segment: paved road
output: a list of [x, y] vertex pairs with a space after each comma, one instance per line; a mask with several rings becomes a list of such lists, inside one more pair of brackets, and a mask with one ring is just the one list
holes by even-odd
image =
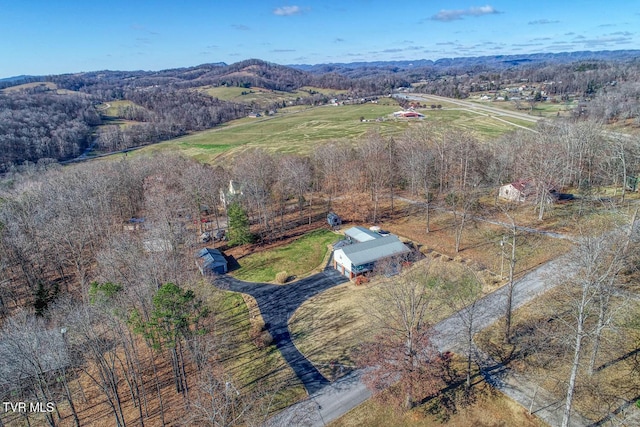
[[[355, 371], [349, 376], [342, 378], [310, 395], [309, 399], [291, 406], [270, 421], [269, 426], [287, 425], [320, 427], [338, 418], [368, 399], [372, 395], [360, 379], [362, 371]], [[548, 279], [564, 269], [566, 257], [562, 257], [545, 264], [523, 277], [514, 287], [513, 300], [513, 309], [518, 308], [552, 288], [555, 281]], [[466, 316], [464, 312], [458, 312], [435, 325], [436, 336], [434, 342], [441, 352], [450, 351], [466, 352], [464, 335]], [[507, 288], [503, 287], [477, 301], [474, 311], [473, 329], [474, 333], [486, 328], [503, 317]], [[552, 407], [534, 413], [551, 425], [557, 425], [557, 412]], [[526, 407], [532, 399], [524, 394], [510, 393], [509, 395]], [[579, 416], [576, 416], [572, 425], [577, 426], [581, 425]], [[543, 392], [539, 392], [538, 399], [541, 403]], [[509, 387], [503, 387], [506, 392]]]
[[[372, 395], [361, 380], [362, 371], [358, 370], [330, 384], [317, 370], [293, 345], [288, 329], [288, 319], [306, 299], [348, 280], [329, 267], [325, 271], [285, 286], [246, 283], [227, 276], [219, 279], [216, 284], [223, 288], [252, 295], [257, 301], [266, 323], [284, 357], [304, 384], [309, 394], [309, 398], [290, 407], [271, 419], [267, 424], [271, 426], [291, 425], [298, 426], [322, 426], [338, 418], [368, 399]], [[487, 380], [525, 407], [529, 407], [533, 396], [537, 396], [534, 413], [552, 426], [559, 425], [562, 416], [560, 403], [542, 390], [535, 388], [531, 383], [516, 375], [506, 375], [504, 368], [480, 357], [479, 363]], [[514, 310], [531, 301], [554, 287], [557, 281], [552, 278], [567, 271], [567, 254], [543, 265], [523, 277], [514, 285], [513, 302]], [[434, 325], [435, 335], [434, 342], [441, 352], [452, 351], [466, 354], [466, 325], [468, 321], [468, 309], [464, 309]], [[473, 334], [490, 326], [503, 317], [508, 288], [503, 287], [477, 301], [473, 310]], [[572, 418], [572, 426], [587, 426], [589, 421], [576, 414]]]
[[288, 322], [291, 316], [302, 303], [315, 295], [339, 284], [344, 283], [349, 280], [328, 266], [324, 271], [286, 285], [276, 285], [261, 283], [251, 283], [238, 280], [230, 276], [221, 276], [215, 279], [215, 285], [220, 288], [248, 294], [255, 298], [268, 331], [272, 336], [277, 347], [303, 384], [310, 396], [331, 384], [305, 356], [300, 353], [292, 341], [288, 326]]
[[408, 93], [406, 94], [396, 95], [400, 97], [405, 96], [409, 99], [425, 101], [423, 100], [433, 100], [450, 103], [462, 106], [473, 111], [486, 113], [491, 116], [500, 116], [509, 117], [531, 122], [537, 122], [543, 119], [543, 117], [530, 115], [525, 113], [515, 112], [499, 108], [484, 105], [462, 100], [434, 95], [413, 93]]
[[[514, 310], [544, 293], [555, 286], [555, 280], [549, 280], [559, 272], [565, 270], [561, 267], [566, 264], [566, 255], [539, 267], [523, 277], [514, 285], [513, 300], [513, 306]], [[490, 326], [501, 318], [505, 313], [506, 302], [508, 287], [504, 286], [489, 294], [477, 301], [473, 310], [473, 332], [476, 333]], [[465, 341], [460, 335], [460, 331], [465, 332], [466, 328], [465, 324], [467, 315], [466, 309], [456, 313], [433, 326], [436, 333], [434, 342], [438, 347], [440, 351], [460, 350]]]

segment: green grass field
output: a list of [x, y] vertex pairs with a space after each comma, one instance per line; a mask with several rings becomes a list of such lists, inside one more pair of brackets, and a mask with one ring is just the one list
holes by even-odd
[[[376, 131], [385, 136], [398, 136], [411, 127], [423, 122], [434, 122], [473, 132], [480, 140], [489, 140], [515, 129], [517, 127], [499, 120], [459, 109], [423, 110], [426, 117], [420, 121], [392, 118], [391, 114], [400, 108], [394, 101], [381, 104], [370, 103], [357, 105], [308, 107], [297, 106], [279, 110], [277, 116], [260, 118], [245, 118], [230, 122], [220, 127], [168, 141], [146, 148], [140, 151], [176, 151], [204, 162], [213, 163], [223, 154], [232, 156], [250, 148], [262, 148], [271, 152], [308, 154], [320, 143], [336, 140], [356, 140], [363, 137], [367, 132]], [[531, 127], [533, 124], [512, 120], [518, 125]], [[375, 121], [383, 117], [385, 121]]]
[[107, 103], [101, 104], [98, 108], [103, 116], [111, 118], [119, 118], [119, 109], [125, 107], [129, 106], [133, 106], [137, 105], [133, 102], [128, 100], [119, 100], [115, 101], [111, 101]]
[[248, 104], [255, 104], [258, 109], [263, 108], [276, 102], [289, 101], [310, 96], [315, 92], [330, 96], [347, 92], [343, 90], [331, 90], [307, 86], [303, 87], [296, 91], [290, 92], [278, 91], [255, 87], [247, 88], [231, 86], [215, 86], [217, 87], [206, 86], [199, 89], [211, 96], [222, 100], [238, 102]]
[[521, 101], [521, 110], [518, 110], [514, 101], [503, 101], [493, 102], [480, 100], [476, 97], [470, 97], [467, 101], [483, 105], [506, 110], [528, 114], [535, 116], [539, 116], [551, 118], [555, 117], [559, 115], [565, 117], [571, 114], [572, 110], [577, 106], [578, 102], [574, 101], [567, 103], [556, 103], [548, 101], [535, 103], [532, 111], [530, 111], [530, 104], [526, 101]]
[[290, 276], [295, 276], [299, 278], [309, 273], [321, 264], [328, 250], [328, 245], [339, 240], [340, 236], [326, 229], [320, 229], [306, 234], [288, 245], [268, 250], [256, 252], [238, 260], [240, 268], [232, 273], [237, 279], [259, 282], [272, 282], [278, 272], [284, 271]]

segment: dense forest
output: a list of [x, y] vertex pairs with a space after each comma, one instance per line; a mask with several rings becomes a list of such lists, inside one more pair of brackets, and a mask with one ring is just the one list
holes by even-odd
[[10, 94], [0, 94], [0, 170], [5, 170], [10, 165], [29, 161], [36, 162], [42, 158], [63, 159], [78, 156], [92, 139], [92, 128], [102, 122], [89, 96], [68, 96], [34, 90]]
[[[89, 146], [103, 151], [116, 151], [169, 139], [192, 132], [211, 128], [248, 114], [255, 106], [216, 99], [196, 89], [209, 86], [257, 87], [288, 92], [307, 86], [335, 90], [346, 90], [347, 94], [336, 97], [360, 97], [390, 93], [398, 88], [414, 86], [414, 91], [463, 99], [476, 91], [497, 91], [510, 85], [523, 83], [543, 85], [546, 96], [564, 100], [591, 100], [589, 112], [600, 119], [637, 118], [639, 62], [631, 56], [622, 55], [615, 60], [608, 61], [580, 56], [576, 61], [561, 57], [544, 58], [536, 62], [512, 60], [482, 64], [472, 61], [453, 61], [416, 66], [364, 65], [357, 67], [333, 66], [317, 67], [311, 72], [255, 60], [248, 60], [232, 64], [207, 64], [194, 67], [156, 72], [135, 72], [105, 71], [45, 77], [33, 77], [1, 83], [5, 88], [0, 94], [0, 172], [25, 161], [36, 162], [41, 159], [67, 160], [78, 156]], [[102, 116], [98, 107], [108, 102], [130, 100], [134, 105], [121, 109], [119, 117], [134, 123], [127, 126], [112, 124]], [[327, 94], [311, 93], [295, 98], [294, 103], [316, 105], [329, 102]], [[24, 82], [33, 83], [20, 90], [10, 88]], [[267, 110], [282, 107], [281, 103], [265, 106]], [[57, 89], [51, 89], [45, 82], [53, 83]]]

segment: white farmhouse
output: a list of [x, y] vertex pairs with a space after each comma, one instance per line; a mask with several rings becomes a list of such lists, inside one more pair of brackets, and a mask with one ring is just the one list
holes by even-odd
[[518, 180], [508, 184], [501, 186], [499, 190], [499, 197], [503, 199], [512, 201], [521, 202], [526, 202], [527, 196], [531, 195], [533, 191], [533, 187], [529, 181], [522, 180]]
[[[518, 180], [500, 187], [499, 192], [499, 197], [506, 200], [521, 202], [535, 202], [538, 197], [536, 185], [532, 180]], [[545, 194], [545, 203], [553, 203], [558, 201], [560, 195], [553, 185], [548, 185]]]

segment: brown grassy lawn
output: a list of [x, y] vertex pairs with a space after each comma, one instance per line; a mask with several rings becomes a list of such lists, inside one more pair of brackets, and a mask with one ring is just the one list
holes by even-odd
[[[474, 220], [469, 221], [462, 233], [460, 252], [455, 252], [454, 218], [452, 213], [439, 210], [432, 210], [430, 214], [430, 232], [426, 234], [426, 221], [423, 207], [404, 205], [406, 215], [401, 215], [384, 223], [383, 227], [398, 235], [406, 237], [421, 245], [424, 252], [431, 250], [472, 266], [477, 271], [488, 270], [499, 277], [502, 263], [500, 242], [503, 236], [509, 236], [509, 230], [504, 227]], [[520, 232], [517, 244], [517, 254], [516, 275], [524, 274], [539, 265], [567, 251], [572, 245], [567, 241], [532, 233]], [[507, 222], [507, 218], [493, 211], [489, 216], [484, 212], [480, 215]], [[503, 276], [507, 277], [505, 268]]]
[[[566, 342], [560, 338], [563, 326], [558, 316], [567, 313], [566, 295], [559, 289], [548, 293], [516, 311], [514, 317], [514, 346], [505, 347], [502, 343], [502, 331], [500, 322], [479, 334], [475, 341], [496, 359], [508, 363], [510, 367], [554, 394], [560, 399], [564, 399], [573, 354], [572, 341]], [[597, 421], [616, 409], [622, 403], [621, 399], [634, 401], [640, 398], [640, 362], [637, 351], [640, 340], [640, 302], [618, 300], [612, 302], [612, 307], [624, 307], [615, 314], [615, 331], [608, 330], [605, 334], [596, 364], [596, 371], [592, 377], [588, 376], [586, 370], [591, 352], [589, 341], [585, 347], [574, 400], [574, 408], [580, 413], [590, 419]]]
[[16, 92], [27, 89], [39, 88], [43, 88], [45, 87], [49, 90], [55, 90], [59, 87], [55, 83], [51, 82], [30, 82], [32, 83], [27, 83], [19, 85], [13, 86], [0, 90], [0, 93], [3, 92], [5, 93]]
[[346, 283], [322, 293], [305, 302], [294, 314], [290, 321], [290, 330], [294, 341], [299, 350], [314, 363], [317, 368], [329, 379], [337, 378], [341, 372], [339, 368], [335, 369], [329, 365], [333, 362], [349, 367], [355, 366], [351, 353], [361, 342], [371, 337], [370, 321], [365, 313], [367, 301], [371, 296], [373, 286], [357, 286], [351, 283]]
[[280, 409], [293, 403], [306, 395], [306, 391], [275, 346], [271, 345], [265, 348], [260, 348], [255, 345], [250, 336], [251, 324], [250, 309], [240, 293], [224, 292], [209, 289], [201, 292], [207, 295], [209, 304], [218, 315], [216, 331], [220, 358], [225, 368], [239, 384], [239, 389], [251, 389], [258, 383], [278, 394], [275, 400], [275, 409]]
[[[347, 366], [354, 366], [353, 353], [361, 343], [373, 337], [371, 321], [366, 312], [375, 296], [376, 287], [392, 285], [392, 280], [384, 281], [373, 279], [371, 283], [361, 286], [349, 283], [331, 289], [305, 302], [296, 312], [290, 322], [293, 339], [300, 350], [330, 379], [342, 373], [331, 367], [332, 362]], [[391, 215], [387, 203], [380, 226], [414, 242], [430, 257], [437, 257], [435, 264], [446, 270], [471, 268], [483, 282], [483, 292], [487, 294], [506, 282], [507, 272], [507, 260], [505, 256], [504, 280], [500, 280], [501, 256], [499, 241], [508, 231], [502, 227], [482, 222], [471, 222], [463, 234], [461, 252], [455, 254], [452, 214], [434, 210], [431, 219], [431, 233], [425, 233], [423, 215], [419, 207], [396, 204], [395, 214]], [[522, 275], [543, 263], [567, 251], [571, 246], [571, 242], [533, 234], [523, 234], [518, 241], [516, 276]], [[435, 299], [432, 306], [440, 308], [433, 310], [432, 322], [436, 322], [446, 317], [451, 311]], [[353, 199], [348, 198], [334, 202], [336, 212], [346, 211], [347, 207], [340, 204], [351, 204]], [[361, 224], [370, 225], [365, 222], [343, 223], [343, 228]]]
[[358, 426], [377, 427], [425, 427], [430, 426], [471, 427], [502, 427], [507, 426], [530, 427], [542, 427], [547, 425], [528, 413], [523, 407], [500, 393], [494, 391], [484, 383], [475, 384], [476, 400], [469, 406], [459, 407], [456, 412], [447, 419], [443, 419], [442, 415], [430, 413], [428, 404], [414, 409], [406, 413], [399, 413], [375, 399], [371, 399], [357, 407], [339, 419], [329, 424], [332, 427], [354, 427]]

